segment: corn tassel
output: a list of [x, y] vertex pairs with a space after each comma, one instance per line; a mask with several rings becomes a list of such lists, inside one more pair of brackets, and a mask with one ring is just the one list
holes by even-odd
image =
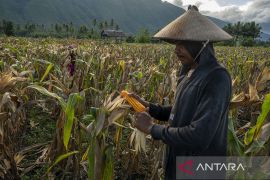
[[142, 112], [146, 110], [145, 106], [143, 105], [138, 101], [134, 98], [130, 96], [129, 96], [127, 91], [122, 91], [121, 94], [121, 96], [127, 100], [127, 101], [133, 108], [136, 112]]

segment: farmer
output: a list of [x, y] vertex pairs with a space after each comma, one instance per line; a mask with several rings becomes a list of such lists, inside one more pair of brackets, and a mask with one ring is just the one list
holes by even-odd
[[[182, 65], [179, 77], [175, 99], [173, 106], [163, 106], [150, 103], [133, 94], [134, 97], [147, 107], [147, 112], [137, 113], [134, 124], [138, 129], [147, 134], [151, 134], [152, 138], [156, 140], [161, 140], [167, 145], [166, 149], [164, 166], [165, 170], [165, 179], [176, 179], [176, 156], [225, 156], [226, 152], [228, 117], [228, 108], [231, 96], [231, 79], [229, 74], [226, 69], [217, 62], [214, 51], [212, 42], [232, 39], [232, 37], [213, 23], [206, 17], [200, 14], [196, 6], [190, 6], [185, 13], [159, 31], [154, 37], [155, 37], [170, 43], [175, 44], [175, 52]], [[164, 121], [168, 121], [168, 125], [161, 125], [153, 123], [153, 119]]]

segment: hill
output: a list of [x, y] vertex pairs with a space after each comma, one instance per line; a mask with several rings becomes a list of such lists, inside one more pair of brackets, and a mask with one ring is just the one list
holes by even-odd
[[[72, 23], [77, 26], [84, 24], [90, 26], [92, 25], [93, 18], [99, 21], [109, 21], [114, 18], [114, 22], [118, 24], [123, 31], [131, 33], [136, 33], [139, 29], [144, 27], [149, 29], [153, 33], [186, 11], [181, 8], [160, 0], [86, 0], [79, 0], [77, 1], [71, 0], [10, 0], [0, 0], [0, 15], [1, 19], [11, 20], [20, 24], [24, 24], [28, 22], [42, 24], [49, 26], [56, 23]], [[215, 18], [210, 18], [220, 26], [224, 26], [227, 23]]]
[[259, 39], [263, 41], [269, 41], [270, 39], [270, 35], [266, 33], [262, 32], [261, 31], [260, 38]]

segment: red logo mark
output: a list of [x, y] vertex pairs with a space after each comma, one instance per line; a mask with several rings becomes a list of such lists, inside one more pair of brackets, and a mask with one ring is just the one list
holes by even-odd
[[179, 165], [178, 168], [180, 170], [190, 175], [194, 175], [194, 173], [193, 172], [189, 170], [184, 168], [186, 165], [189, 166], [189, 169], [192, 169], [193, 164], [193, 160], [188, 160], [190, 161], [186, 161], [185, 163]]

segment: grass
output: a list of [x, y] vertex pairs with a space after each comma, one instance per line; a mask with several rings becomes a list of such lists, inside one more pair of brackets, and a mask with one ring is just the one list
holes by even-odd
[[23, 135], [23, 140], [24, 146], [29, 146], [38, 143], [44, 143], [50, 141], [53, 137], [53, 135], [55, 131], [55, 120], [51, 118], [49, 113], [43, 111], [42, 108], [38, 107], [33, 107], [35, 108], [30, 108], [28, 111], [28, 115], [29, 123], [27, 127], [27, 129], [24, 136]]
[[[22, 135], [22, 140], [21, 149], [23, 149], [32, 145], [43, 143], [46, 143], [52, 140], [55, 132], [56, 127], [55, 126], [55, 121], [48, 112], [45, 111], [40, 107], [35, 106], [28, 109], [27, 110], [27, 117], [28, 123], [25, 130], [23, 137]], [[49, 166], [47, 163], [35, 167], [32, 171], [31, 171], [22, 176], [22, 180], [27, 180], [40, 179], [46, 172]], [[41, 154], [42, 153], [33, 153], [29, 152], [31, 153], [27, 153], [27, 155], [23, 160], [21, 165], [26, 167], [33, 163]]]

